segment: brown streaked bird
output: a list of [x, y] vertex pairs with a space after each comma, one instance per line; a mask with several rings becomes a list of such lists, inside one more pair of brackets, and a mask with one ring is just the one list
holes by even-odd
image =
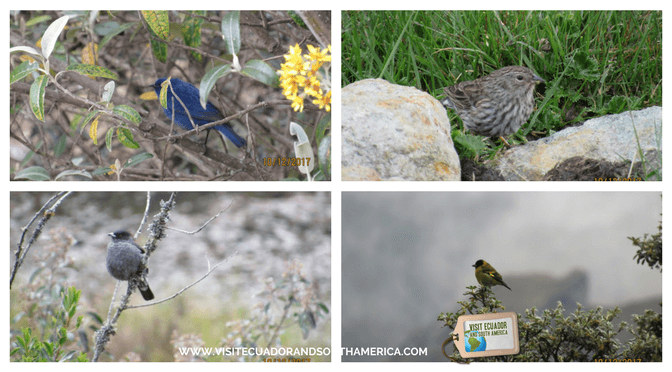
[[461, 119], [468, 130], [477, 135], [492, 137], [502, 137], [515, 133], [528, 119], [534, 108], [533, 90], [537, 84], [545, 81], [528, 68], [521, 66], [508, 66], [495, 71], [488, 75], [472, 81], [465, 81], [443, 89], [447, 97], [440, 102], [445, 106], [454, 110]]

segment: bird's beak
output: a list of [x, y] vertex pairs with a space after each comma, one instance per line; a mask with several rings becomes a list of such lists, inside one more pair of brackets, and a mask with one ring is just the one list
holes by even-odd
[[540, 84], [538, 83], [544, 82], [545, 84], [545, 80], [542, 78], [536, 75], [535, 74], [532, 80], [536, 83], [534, 84]]
[[114, 232], [112, 232], [108, 234], [107, 235], [114, 238], [115, 236]]

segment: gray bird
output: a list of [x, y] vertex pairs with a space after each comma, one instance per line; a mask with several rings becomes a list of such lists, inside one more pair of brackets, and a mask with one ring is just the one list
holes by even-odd
[[152, 300], [154, 296], [146, 280], [143, 275], [138, 275], [142, 261], [144, 250], [135, 243], [133, 238], [129, 231], [119, 230], [107, 235], [112, 238], [112, 242], [108, 244], [106, 264], [108, 272], [117, 280], [128, 281], [135, 277], [139, 278], [138, 283], [138, 288], [146, 301]]

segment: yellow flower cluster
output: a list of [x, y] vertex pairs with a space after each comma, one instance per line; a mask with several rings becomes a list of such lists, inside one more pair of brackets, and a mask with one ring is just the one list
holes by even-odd
[[[331, 98], [330, 81], [329, 77], [318, 72], [325, 62], [331, 62], [331, 57], [330, 53], [331, 47], [321, 50], [310, 45], [307, 46], [310, 54], [302, 55], [302, 49], [297, 43], [294, 47], [290, 47], [289, 53], [284, 56], [286, 62], [282, 64], [279, 72], [280, 78], [280, 85], [283, 90], [283, 95], [292, 101], [292, 108], [296, 111], [303, 111], [304, 103], [303, 101], [305, 96], [316, 98], [311, 102], [318, 105], [320, 109], [324, 108], [328, 113], [330, 110]], [[303, 88], [303, 92], [299, 93], [299, 88]], [[322, 91], [327, 91], [326, 95]]]

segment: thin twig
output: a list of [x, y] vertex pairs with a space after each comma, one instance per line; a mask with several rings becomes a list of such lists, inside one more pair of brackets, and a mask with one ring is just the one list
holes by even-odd
[[218, 217], [232, 205], [232, 201], [230, 204], [223, 209], [217, 214], [210, 218], [206, 223], [196, 230], [192, 232], [190, 232], [166, 226], [168, 227], [165, 228], [170, 230], [175, 231], [189, 235], [193, 235], [199, 232], [204, 228], [211, 222]]
[[112, 315], [112, 313], [114, 306], [113, 306], [116, 299], [116, 296], [118, 292], [119, 286], [120, 288], [121, 281], [118, 280], [115, 286], [115, 288], [113, 294], [108, 310], [108, 314], [107, 319], [110, 319]]
[[182, 133], [173, 135], [171, 134], [167, 136], [156, 138], [156, 140], [175, 139], [184, 137], [193, 134], [199, 130], [203, 130], [211, 128], [218, 125], [221, 125], [230, 121], [238, 118], [247, 113], [255, 110], [261, 108], [278, 105], [291, 105], [291, 101], [287, 100], [272, 100], [270, 101], [265, 101], [251, 106], [235, 114], [229, 116], [223, 119], [206, 124], [200, 126], [196, 129], [189, 130]]
[[134, 235], [134, 239], [138, 239], [137, 238], [140, 234], [143, 227], [146, 222], [148, 216], [151, 198], [151, 194], [148, 190], [147, 194], [146, 203], [146, 208], [136, 234]]
[[[33, 243], [37, 240], [46, 224], [51, 218], [55, 214], [56, 210], [63, 200], [71, 194], [71, 192], [60, 192], [49, 199], [22, 230], [22, 234], [19, 241], [15, 255], [15, 262], [10, 279], [10, 289], [17, 273]], [[32, 235], [28, 241], [26, 247], [23, 247], [25, 236], [29, 228], [35, 221], [39, 215], [43, 216], [39, 222]], [[59, 198], [48, 210], [47, 207], [57, 198]]]
[[[187, 286], [183, 288], [169, 297], [163, 299], [158, 301], [143, 304], [139, 305], [131, 306], [126, 307], [125, 309], [132, 309], [139, 308], [156, 305], [170, 300], [175, 298], [207, 277], [214, 271], [217, 267], [226, 262], [237, 254], [237, 251], [232, 254], [232, 255], [228, 257], [224, 260], [218, 263], [213, 267], [208, 270], [203, 276], [194, 282]], [[209, 260], [208, 265], [209, 267]]]

